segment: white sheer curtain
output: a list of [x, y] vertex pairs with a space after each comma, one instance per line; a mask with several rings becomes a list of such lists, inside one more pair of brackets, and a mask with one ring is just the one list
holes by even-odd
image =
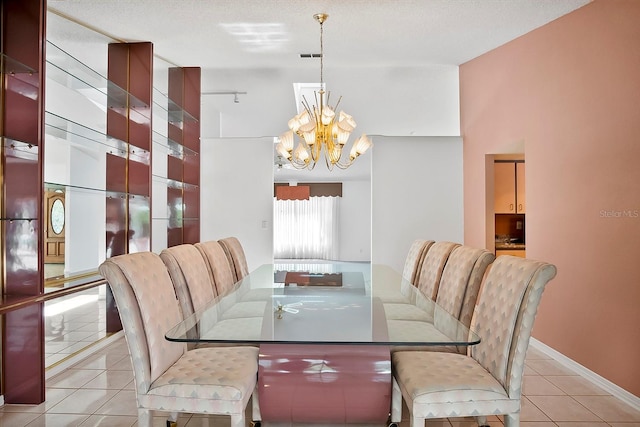
[[274, 199], [274, 258], [305, 259], [324, 259], [333, 260], [338, 259], [339, 213], [339, 203], [340, 197], [311, 197], [307, 200], [280, 200]]

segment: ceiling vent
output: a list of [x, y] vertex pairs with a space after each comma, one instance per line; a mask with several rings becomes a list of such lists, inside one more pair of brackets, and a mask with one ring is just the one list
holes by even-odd
[[302, 53], [298, 55], [301, 58], [321, 58], [323, 54], [319, 53]]

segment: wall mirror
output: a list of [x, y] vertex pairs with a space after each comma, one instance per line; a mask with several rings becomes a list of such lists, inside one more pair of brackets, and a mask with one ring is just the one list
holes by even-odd
[[[129, 202], [131, 212], [123, 212], [120, 208], [128, 196], [123, 193], [113, 193], [106, 190], [106, 154], [124, 157], [128, 154], [126, 144], [107, 135], [107, 110], [111, 105], [107, 95], [107, 80], [108, 44], [117, 41], [49, 11], [47, 15], [46, 76], [45, 110], [44, 207], [47, 223], [44, 229], [45, 261], [45, 286], [55, 284], [61, 276], [68, 278], [95, 272], [100, 264], [121, 241], [112, 237], [121, 235], [123, 223], [136, 224], [137, 215], [148, 215], [149, 205], [137, 203], [132, 196]], [[152, 214], [151, 231], [154, 251], [166, 247], [167, 237], [167, 198], [166, 159], [170, 149], [166, 141], [167, 130], [166, 97], [169, 67], [176, 66], [154, 57], [153, 128]], [[115, 222], [112, 217], [115, 208], [119, 212]]]

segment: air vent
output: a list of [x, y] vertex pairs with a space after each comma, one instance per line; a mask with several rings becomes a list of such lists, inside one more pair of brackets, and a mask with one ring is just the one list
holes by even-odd
[[323, 54], [319, 53], [306, 53], [304, 54], [299, 54], [299, 57], [302, 58], [321, 58]]

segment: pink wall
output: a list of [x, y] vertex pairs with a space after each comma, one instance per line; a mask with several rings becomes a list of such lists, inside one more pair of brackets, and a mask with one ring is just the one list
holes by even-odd
[[640, 0], [598, 0], [461, 66], [461, 125], [464, 144], [464, 188], [465, 244], [486, 246], [485, 154], [502, 152], [505, 147], [523, 140], [525, 145], [527, 207], [526, 220], [527, 257], [552, 262], [558, 267], [558, 274], [545, 291], [534, 330], [534, 337], [635, 395], [640, 395]]

